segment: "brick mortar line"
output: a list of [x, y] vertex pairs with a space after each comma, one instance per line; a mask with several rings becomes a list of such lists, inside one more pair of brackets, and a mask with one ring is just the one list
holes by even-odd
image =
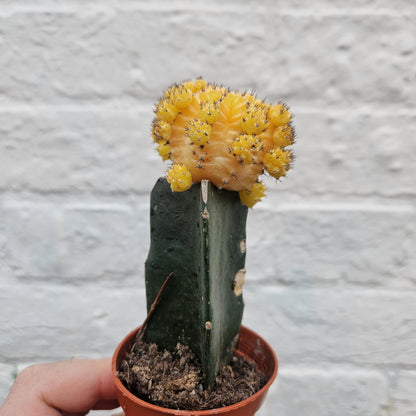
[[[109, 13], [138, 11], [151, 12], [188, 12], [202, 11], [217, 14], [227, 12], [234, 13], [238, 12], [245, 13], [249, 10], [251, 14], [263, 14], [270, 11], [271, 5], [258, 6], [254, 11], [251, 4], [244, 5], [217, 3], [212, 7], [202, 4], [176, 2], [150, 3], [152, 2], [138, 4], [132, 3], [125, 5], [120, 5], [119, 3], [110, 1], [98, 5], [94, 2], [84, 3], [68, 3], [64, 5], [49, 5], [47, 4], [34, 6], [30, 4], [19, 4], [2, 6], [0, 13], [0, 17], [8, 17], [16, 14], [25, 13], [30, 14], [51, 13], [74, 13], [83, 16], [89, 15], [93, 13], [105, 12]], [[414, 16], [416, 11], [401, 11], [396, 8], [389, 8], [385, 7], [377, 9], [373, 8], [363, 7], [343, 8], [345, 9], [325, 7], [326, 5], [322, 3], [322, 8], [319, 12], [314, 9], [305, 7], [280, 9], [274, 14], [284, 17], [303, 17], [301, 18], [318, 17], [379, 17], [400, 18]]]
[[[361, 193], [357, 192], [353, 193], [346, 193], [338, 192], [334, 191], [314, 192], [312, 196], [317, 197], [335, 197], [339, 199], [345, 200], [349, 200], [350, 198], [359, 199], [376, 198], [381, 201], [385, 202], [386, 201], [396, 200], [405, 201], [409, 204], [414, 204], [416, 201], [416, 193], [406, 193], [402, 192], [394, 193], [383, 193], [376, 189], [372, 192], [366, 193], [365, 192]], [[295, 193], [302, 198], [306, 199], [311, 200], [311, 194], [300, 191]], [[293, 191], [289, 192], [293, 194]], [[288, 191], [284, 191], [287, 193]]]
[[[149, 204], [150, 196], [150, 188], [149, 191], [134, 195], [139, 199], [135, 200], [128, 199], [133, 195], [120, 195], [111, 201], [107, 199], [101, 200], [97, 197], [93, 200], [86, 198], [81, 203], [75, 207], [71, 201], [75, 199], [80, 202], [80, 198], [73, 194], [68, 200], [67, 196], [54, 198], [54, 195], [50, 193], [42, 195], [42, 197], [35, 196], [36, 199], [31, 199], [26, 196], [20, 198], [18, 194], [11, 196], [4, 197], [0, 191], [0, 209], [18, 209], [31, 207], [36, 208], [54, 209], [57, 212], [62, 212], [66, 210], [96, 210], [100, 208], [104, 210], [117, 210], [120, 212], [125, 212], [119, 209], [120, 205], [124, 205], [129, 210], [134, 214], [140, 207], [145, 207]], [[364, 200], [363, 203], [358, 202], [341, 204], [338, 202], [333, 202], [318, 204], [306, 204], [294, 206], [286, 205], [283, 207], [256, 207], [257, 215], [265, 215], [291, 213], [295, 212], [300, 213], [350, 213], [373, 214], [377, 213], [387, 215], [404, 215], [415, 216], [416, 212], [416, 196], [413, 201], [405, 201], [401, 204], [394, 201], [394, 198], [382, 200], [377, 204], [373, 203], [370, 207]], [[108, 194], [103, 196], [108, 199]]]
[[[90, 191], [83, 191], [75, 192], [72, 190], [64, 190], [60, 189], [48, 190], [26, 188], [19, 190], [10, 191], [9, 189], [0, 187], [0, 204], [2, 201], [9, 199], [14, 201], [17, 196], [22, 201], [29, 203], [42, 203], [44, 202], [33, 201], [32, 198], [41, 198], [39, 199], [47, 198], [46, 202], [51, 203], [50, 197], [54, 197], [61, 200], [64, 199], [68, 202], [68, 197], [71, 197], [70, 201], [74, 200], [79, 201], [82, 197], [88, 203], [95, 204], [99, 198], [106, 198], [103, 202], [109, 204], [113, 203], [121, 198], [128, 200], [129, 197], [139, 197], [146, 196], [150, 197], [149, 192], [151, 190], [137, 190], [115, 191], [98, 191], [93, 189]], [[163, 172], [161, 172], [159, 176], [163, 176]], [[108, 198], [114, 199], [109, 202]], [[154, 182], [158, 179], [156, 176]]]
[[[277, 293], [284, 293], [288, 291], [310, 293], [322, 293], [329, 292], [337, 296], [341, 293], [346, 294], [344, 293], [355, 295], [358, 297], [368, 297], [393, 296], [397, 297], [398, 299], [402, 298], [404, 292], [409, 296], [416, 298], [416, 291], [409, 291], [409, 287], [404, 287], [401, 289], [395, 287], [386, 288], [388, 287], [371, 287], [359, 285], [345, 284], [347, 285], [341, 287], [338, 282], [332, 287], [303, 287], [299, 285], [295, 286], [282, 286], [270, 285], [264, 286], [254, 285], [250, 288], [253, 294], [262, 292], [270, 294], [270, 292]], [[257, 287], [258, 291], [254, 291], [255, 287]], [[338, 289], [335, 292], [334, 289]]]
[[[305, 292], [328, 291], [341, 290], [350, 293], [367, 291], [369, 295], [379, 292], [393, 294], [403, 294], [416, 287], [416, 282], [412, 283], [411, 279], [407, 279], [408, 283], [401, 286], [387, 286], [386, 284], [356, 283], [346, 282], [339, 278], [332, 281], [314, 279], [314, 283], [304, 284], [293, 281], [285, 283], [277, 279], [261, 279], [246, 278], [245, 290], [250, 292], [259, 287], [282, 291], [300, 291]], [[36, 286], [43, 285], [48, 287], [55, 284], [54, 282], [59, 278], [60, 283], [59, 288], [64, 288], [70, 290], [95, 285], [98, 280], [100, 283], [100, 288], [104, 291], [112, 291], [116, 288], [130, 293], [132, 289], [144, 292], [145, 287], [144, 276], [144, 262], [143, 267], [139, 268], [136, 274], [127, 273], [123, 274], [123, 281], [122, 285], [114, 286], [112, 277], [97, 276], [93, 280], [87, 276], [74, 278], [72, 277], [64, 278], [60, 276], [40, 277], [35, 277], [27, 275], [13, 280], [17, 282], [14, 286], [18, 285], [24, 287], [29, 285]], [[0, 283], [0, 288], [10, 287], [12, 285], [5, 285]], [[0, 276], [0, 279], [6, 280], [5, 276]], [[250, 250], [247, 255], [250, 257]]]
[[[150, 196], [148, 191], [130, 192], [100, 192], [88, 193], [68, 191], [62, 191], [58, 192], [52, 191], [38, 192], [34, 191], [29, 193], [26, 190], [19, 192], [2, 191], [0, 188], [0, 204], [6, 204], [20, 206], [43, 206], [60, 208], [81, 209], [84, 207], [91, 209], [97, 209], [103, 207], [117, 209], [121, 211], [124, 205], [133, 206], [139, 202], [138, 200], [131, 200], [131, 197], [141, 198]], [[314, 212], [338, 212], [342, 211], [357, 212], [388, 213], [407, 213], [414, 214], [416, 211], [416, 207], [410, 200], [404, 200], [400, 203], [397, 202], [397, 196], [383, 198], [387, 200], [375, 202], [365, 200], [352, 202], [350, 201], [313, 201], [309, 198], [303, 202], [283, 203], [277, 206], [266, 204], [255, 208], [258, 213], [283, 212], [297, 212], [301, 211]], [[51, 196], [56, 198], [54, 201], [50, 199]], [[374, 196], [369, 194], [368, 198]], [[329, 196], [326, 192], [324, 196]]]
[[[247, 290], [252, 291], [259, 287], [263, 288], [266, 287], [278, 290], [291, 290], [310, 291], [323, 290], [332, 291], [341, 287], [347, 291], [359, 291], [363, 290], [368, 292], [381, 291], [402, 293], [412, 288], [416, 287], [416, 274], [414, 282], [409, 278], [403, 278], [408, 283], [401, 283], [401, 287], [396, 284], [391, 285], [387, 284], [370, 282], [352, 282], [343, 280], [343, 278], [334, 278], [334, 280], [314, 278], [312, 282], [304, 282], [300, 283], [297, 281], [277, 278], [251, 278], [247, 279], [245, 285]], [[111, 276], [116, 274], [103, 273], [93, 279], [88, 275], [76, 277], [64, 277], [56, 275], [34, 276], [27, 274], [17, 277], [11, 277], [3, 273], [0, 275], [0, 288], [11, 287], [11, 284], [2, 284], [1, 282], [12, 279], [16, 284], [24, 286], [33, 285], [44, 285], [48, 287], [52, 284], [59, 278], [59, 287], [72, 288], [91, 286], [96, 284], [95, 281], [100, 281], [100, 287], [106, 290], [116, 287], [111, 283], [115, 280]], [[139, 290], [144, 289], [144, 264], [134, 272], [119, 273], [117, 276], [123, 276], [123, 283], [117, 287], [123, 290], [131, 288], [133, 283], [133, 287]], [[248, 254], [249, 259], [251, 256], [251, 247], [249, 247]], [[255, 274], [250, 268], [249, 274]], [[146, 254], [150, 243], [145, 248]]]
[[81, 102], [77, 104], [75, 103], [71, 105], [59, 104], [39, 104], [37, 103], [32, 105], [22, 104], [0, 105], [0, 113], [7, 114], [13, 113], [18, 114], [25, 114], [25, 113], [37, 115], [47, 112], [46, 116], [52, 117], [56, 114], [65, 113], [84, 113], [87, 111], [93, 113], [116, 113], [129, 114], [133, 115], [139, 113], [152, 112], [157, 99], [154, 101], [143, 104], [137, 104], [133, 106], [129, 103], [125, 103], [122, 107], [118, 105], [113, 107], [111, 103], [102, 105], [92, 105]]
[[[12, 286], [26, 287], [32, 285], [43, 285], [46, 287], [55, 286], [58, 279], [60, 283], [58, 287], [72, 290], [73, 289], [83, 289], [89, 285], [93, 285], [96, 286], [99, 281], [100, 288], [105, 291], [109, 290], [114, 291], [114, 289], [131, 293], [132, 289], [140, 291], [145, 289], [144, 272], [144, 261], [143, 265], [137, 269], [137, 273], [112, 273], [110, 272], [98, 274], [93, 278], [88, 275], [77, 277], [65, 277], [58, 275], [45, 275], [44, 277], [34, 276], [27, 274], [23, 276], [15, 277], [6, 276], [5, 274], [0, 275], [0, 288], [11, 287], [10, 284], [5, 285], [1, 283], [1, 280], [8, 280], [12, 279], [16, 283]], [[111, 284], [117, 280], [117, 285]], [[121, 276], [123, 281], [118, 280]]]
[[[130, 189], [119, 191], [108, 191], [93, 189], [76, 192], [70, 189], [55, 189], [47, 190], [30, 187], [22, 187], [21, 189], [11, 190], [7, 188], [0, 188], [0, 203], [8, 199], [14, 200], [16, 197], [29, 203], [34, 202], [31, 198], [52, 198], [61, 199], [70, 197], [79, 200], [79, 198], [85, 198], [85, 202], [97, 203], [97, 199], [104, 198], [107, 200], [109, 198], [123, 198], [148, 196], [153, 185], [148, 189], [142, 188], [144, 190]], [[301, 192], [296, 194], [305, 200], [307, 205], [323, 207], [330, 205], [341, 205], [345, 202], [346, 205], [361, 205], [361, 202], [351, 202], [351, 198], [362, 200], [367, 204], [364, 200], [369, 199], [379, 198], [379, 202], [369, 204], [371, 205], [381, 205], [387, 202], [401, 200], [400, 204], [396, 203], [397, 206], [414, 206], [416, 201], [416, 194], [401, 193], [393, 194], [383, 194], [375, 191], [371, 193], [339, 193], [333, 191], [320, 193], [306, 194]], [[332, 197], [337, 199], [337, 202], [330, 202], [326, 201], [320, 202], [309, 202], [319, 200], [319, 198], [326, 198]], [[269, 212], [273, 207], [268, 206], [266, 199], [264, 207], [259, 206], [254, 209], [259, 210], [263, 209]], [[163, 171], [153, 179], [155, 183], [157, 178], [164, 176]], [[280, 194], [295, 193], [290, 191], [281, 191]], [[299, 204], [295, 203], [291, 204], [284, 204], [291, 207]]]
[[264, 212], [296, 212], [300, 211], [317, 212], [338, 212], [342, 211], [357, 212], [386, 213], [409, 213], [413, 214], [416, 212], [416, 208], [413, 204], [407, 203], [386, 205], [381, 203], [376, 203], [363, 201], [362, 203], [356, 202], [353, 203], [349, 202], [344, 202], [314, 203], [306, 202], [302, 204], [296, 203], [291, 204], [283, 203], [277, 206], [259, 207], [257, 211]]
[[[46, 118], [63, 113], [100, 113], [105, 114], [109, 113], [134, 115], [148, 113], [153, 116], [153, 109], [158, 99], [156, 97], [154, 101], [147, 101], [133, 105], [127, 102], [121, 105], [110, 102], [99, 105], [91, 105], [84, 102], [69, 105], [63, 104], [42, 104], [36, 103], [32, 105], [14, 103], [10, 105], [4, 104], [0, 106], [0, 114], [26, 114], [41, 115]], [[392, 105], [386, 108], [381, 101], [379, 105], [349, 108], [337, 106], [320, 106], [315, 103], [311, 103], [309, 107], [304, 105], [288, 104], [293, 113], [295, 118], [298, 115], [318, 115], [325, 114], [332, 117], [337, 116], [354, 115], [359, 116], [359, 115], [379, 117], [395, 117], [412, 117], [416, 116], [416, 107], [411, 107], [403, 105]], [[267, 101], [273, 101], [272, 98]]]
[[[364, 375], [374, 372], [379, 372], [383, 373], [386, 371], [388, 372], [392, 370], [404, 371], [411, 372], [416, 374], [416, 364], [396, 363], [389, 364], [379, 363], [376, 364], [371, 362], [365, 363], [356, 363], [349, 361], [336, 361], [328, 360], [316, 361], [308, 365], [307, 363], [298, 365], [288, 360], [285, 364], [284, 368], [280, 370], [280, 375], [285, 376], [295, 374], [299, 372], [303, 372], [303, 375], [316, 375], [316, 373], [330, 374], [332, 373], [338, 375], [339, 373], [350, 374], [358, 374], [360, 373]], [[317, 365], [322, 362], [321, 366]], [[276, 352], [279, 356], [279, 351]]]
[[[401, 279], [407, 282], [402, 284], [402, 286], [390, 286], [380, 283], [376, 284], [372, 283], [352, 283], [340, 277], [331, 281], [317, 278], [309, 278], [313, 281], [309, 283], [300, 283], [297, 281], [282, 280], [277, 277], [276, 279], [270, 278], [262, 278], [254, 279], [249, 276], [246, 280], [245, 285], [245, 290], [250, 291], [255, 290], [258, 286], [288, 291], [292, 290], [307, 291], [337, 291], [341, 290], [345, 292], [358, 291], [366, 290], [370, 292], [383, 291], [391, 293], [396, 292], [402, 294], [416, 288], [416, 275], [415, 277], [415, 283], [409, 278], [402, 277]], [[248, 247], [247, 255], [250, 257], [250, 247]], [[251, 273], [251, 269], [246, 270], [250, 276]]]
[[[410, 291], [408, 287], [398, 288], [374, 287], [364, 287], [360, 285], [355, 286], [351, 284], [347, 284], [342, 287], [342, 293], [366, 297], [395, 296], [400, 299], [403, 295], [403, 292], [406, 291], [406, 295], [416, 298], [416, 292]], [[26, 283], [22, 283], [21, 286], [36, 289], [38, 295], [43, 291], [44, 293], [55, 292], [59, 292], [60, 289], [70, 293], [80, 287], [87, 293], [93, 288], [97, 289], [97, 283], [89, 281], [84, 284], [72, 284], [68, 281], [64, 284], [51, 281], [33, 281], [28, 280]], [[334, 288], [340, 289], [340, 285], [336, 284], [332, 287], [322, 287], [280, 286], [274, 285], [260, 286], [254, 281], [250, 288], [253, 295], [259, 292], [265, 292], [270, 293], [270, 291], [284, 293], [289, 291], [294, 292], [305, 292], [309, 293], [326, 292], [330, 292], [338, 296], [340, 291], [334, 292]], [[3, 293], [10, 288], [13, 291], [20, 291], [16, 287], [16, 283], [10, 284], [2, 284], [0, 281], [0, 287]], [[138, 292], [137, 297], [145, 298], [144, 286], [135, 284], [134, 289]], [[118, 286], [119, 292], [124, 292], [131, 295], [132, 289], [132, 285], [127, 285], [122, 287]], [[114, 292], [114, 286], [99, 286], [99, 292]], [[257, 292], [252, 289], [258, 288]]]

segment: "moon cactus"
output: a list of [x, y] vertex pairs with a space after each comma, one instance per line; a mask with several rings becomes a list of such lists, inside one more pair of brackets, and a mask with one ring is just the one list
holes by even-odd
[[288, 107], [282, 103], [273, 105], [265, 103], [248, 93], [238, 93], [198, 79], [171, 86], [155, 107], [155, 117], [152, 127], [152, 135], [161, 158], [172, 163], [165, 177], [158, 180], [152, 192], [151, 201], [151, 244], [145, 268], [147, 305], [149, 310], [166, 277], [173, 273], [159, 304], [148, 323], [145, 336], [146, 341], [156, 343], [161, 348], [173, 350], [178, 342], [189, 345], [201, 362], [206, 387], [211, 387], [221, 365], [229, 362], [238, 339], [243, 311], [242, 288], [245, 274], [246, 236], [245, 230], [247, 209], [257, 203], [265, 195], [265, 187], [258, 179], [261, 174], [267, 173], [277, 179], [285, 175], [290, 168], [293, 157], [290, 148], [294, 141], [294, 132]]

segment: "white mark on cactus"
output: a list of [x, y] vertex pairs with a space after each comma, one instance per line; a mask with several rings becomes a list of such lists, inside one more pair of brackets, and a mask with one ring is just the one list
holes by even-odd
[[239, 269], [235, 275], [234, 280], [234, 285], [233, 289], [236, 296], [240, 296], [242, 293], [242, 288], [244, 284], [246, 271], [245, 269]]
[[230, 351], [234, 351], [237, 347], [238, 342], [239, 340], [239, 336], [240, 334], [239, 333], [235, 335], [230, 345]]
[[244, 239], [240, 241], [240, 251], [241, 253], [245, 253], [246, 251], [246, 239]]
[[205, 209], [207, 208], [205, 208], [202, 214], [202, 218], [206, 220], [210, 219], [209, 218], [209, 212]]
[[212, 330], [212, 323], [210, 321], [206, 321], [208, 322], [205, 322], [205, 330], [207, 331]]
[[201, 189], [203, 202], [206, 204], [208, 200], [208, 180], [202, 180], [201, 183]]

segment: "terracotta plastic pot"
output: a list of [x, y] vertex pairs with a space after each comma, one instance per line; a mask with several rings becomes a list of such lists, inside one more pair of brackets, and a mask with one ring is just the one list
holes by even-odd
[[120, 363], [124, 359], [132, 344], [135, 338], [138, 328], [129, 333], [119, 345], [115, 351], [112, 361], [112, 369], [116, 386], [118, 400], [126, 415], [127, 416], [164, 416], [168, 415], [181, 416], [206, 416], [210, 415], [233, 416], [253, 416], [263, 402], [270, 386], [276, 378], [278, 366], [277, 358], [274, 352], [268, 343], [254, 332], [243, 326], [241, 328], [239, 342], [237, 348], [237, 353], [255, 362], [260, 370], [268, 377], [268, 381], [264, 387], [252, 396], [238, 403], [225, 407], [209, 410], [189, 411], [169, 409], [154, 405], [144, 401], [138, 398], [126, 389], [116, 374]]

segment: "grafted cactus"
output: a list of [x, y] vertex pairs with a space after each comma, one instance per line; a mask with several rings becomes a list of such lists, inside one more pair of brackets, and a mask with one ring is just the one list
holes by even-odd
[[151, 203], [151, 245], [146, 265], [146, 287], [148, 310], [157, 294], [164, 280], [170, 273], [174, 274], [162, 296], [162, 300], [148, 323], [145, 336], [147, 342], [154, 342], [162, 348], [173, 349], [178, 342], [189, 345], [201, 361], [206, 385], [212, 387], [220, 365], [229, 361], [237, 341], [243, 312], [242, 285], [244, 281], [245, 243], [245, 229], [247, 210], [260, 200], [265, 192], [265, 187], [258, 179], [259, 175], [267, 173], [277, 179], [285, 175], [291, 166], [292, 154], [289, 147], [294, 141], [294, 130], [291, 124], [291, 114], [284, 104], [273, 105], [265, 103], [248, 93], [239, 94], [199, 79], [172, 86], [156, 106], [152, 134], [158, 150], [164, 160], [171, 160], [172, 164], [165, 179], [159, 179], [152, 192]]

